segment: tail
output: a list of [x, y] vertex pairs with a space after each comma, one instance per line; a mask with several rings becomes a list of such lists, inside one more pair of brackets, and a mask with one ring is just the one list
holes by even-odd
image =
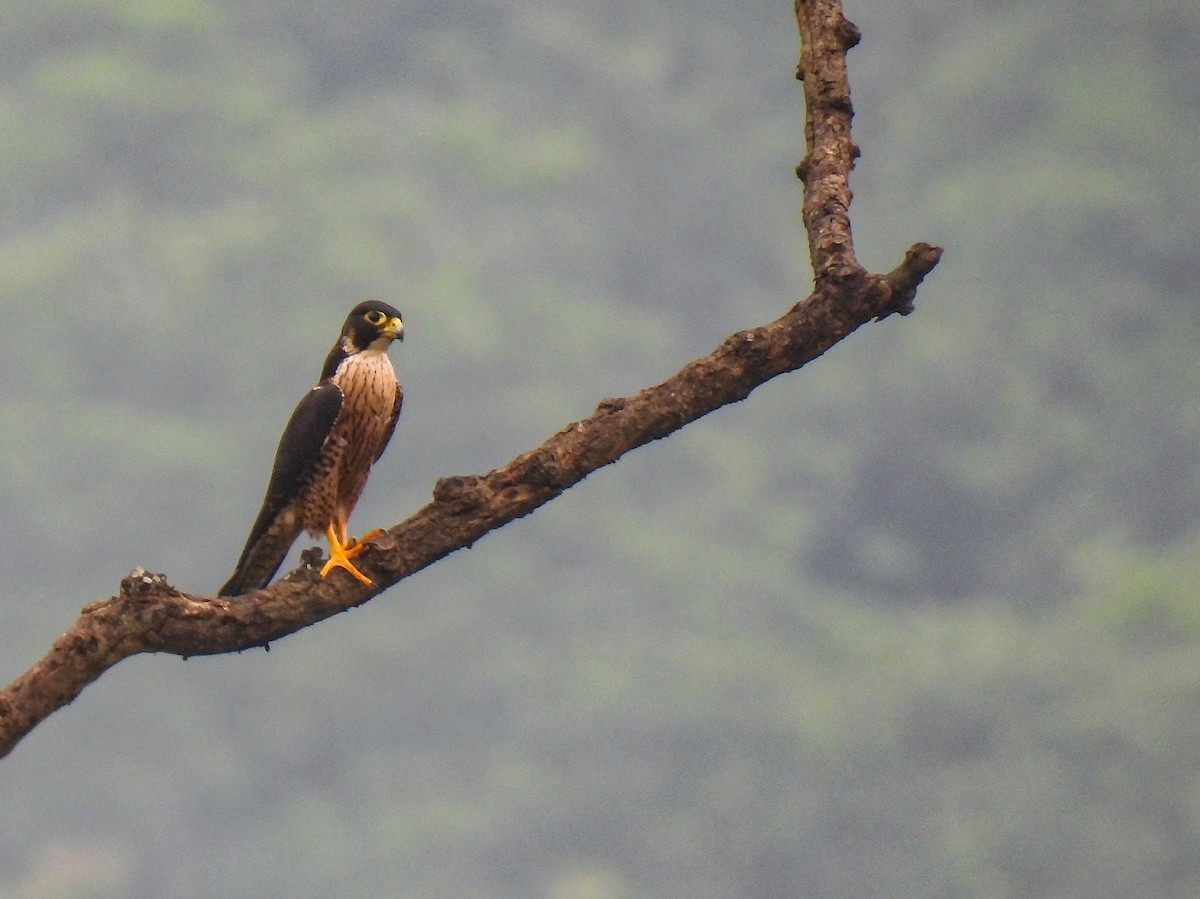
[[283, 531], [271, 529], [256, 537], [252, 535], [232, 576], [218, 591], [218, 596], [238, 596], [266, 587], [279, 568], [302, 528]]

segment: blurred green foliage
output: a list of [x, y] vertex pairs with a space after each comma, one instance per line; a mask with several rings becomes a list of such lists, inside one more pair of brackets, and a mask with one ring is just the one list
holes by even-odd
[[[861, 259], [884, 270], [916, 239], [948, 247], [912, 318], [869, 327], [805, 370], [593, 476], [556, 502], [357, 610], [261, 652], [214, 659], [135, 658], [117, 667], [0, 764], [0, 895], [7, 897], [391, 896], [628, 899], [635, 897], [1194, 897], [1200, 888], [1200, 399], [1196, 147], [1200, 142], [1200, 10], [1165, 2], [904, 2], [847, 5], [866, 38], [850, 57], [861, 158], [853, 214]], [[224, 0], [21, 0], [0, 21], [0, 480], [4, 535], [0, 677], [23, 672], [85, 603], [106, 595], [135, 564], [166, 572], [181, 589], [209, 591], [226, 577], [257, 506], [280, 427], [316, 372], [347, 307], [375, 295], [404, 309], [410, 339], [392, 352], [409, 394], [397, 439], [373, 475], [355, 529], [396, 522], [423, 503], [436, 477], [494, 468], [610, 397], [655, 383], [735, 330], [775, 318], [809, 290], [794, 168], [803, 150], [794, 25], [785, 4], [692, 5]]]

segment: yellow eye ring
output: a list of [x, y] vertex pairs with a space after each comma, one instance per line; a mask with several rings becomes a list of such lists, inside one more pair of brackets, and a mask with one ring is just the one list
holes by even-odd
[[387, 318], [386, 314], [378, 310], [374, 310], [366, 313], [364, 316], [365, 321], [372, 326], [381, 326], [386, 322]]

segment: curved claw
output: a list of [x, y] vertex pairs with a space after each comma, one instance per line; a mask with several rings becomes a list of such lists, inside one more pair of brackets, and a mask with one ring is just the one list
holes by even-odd
[[348, 558], [353, 558], [363, 552], [370, 541], [374, 540], [381, 536], [386, 532], [382, 529], [376, 528], [363, 535], [361, 538], [356, 539], [351, 537], [346, 540], [344, 545], [344, 549]]

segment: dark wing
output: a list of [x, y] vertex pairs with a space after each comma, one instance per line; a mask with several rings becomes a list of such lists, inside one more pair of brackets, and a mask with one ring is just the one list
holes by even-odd
[[397, 384], [397, 390], [393, 408], [391, 418], [377, 452], [374, 461], [378, 461], [388, 445], [394, 433], [397, 424], [403, 401], [403, 389], [401, 385]]
[[319, 456], [322, 445], [334, 426], [342, 406], [342, 391], [333, 383], [323, 383], [309, 392], [297, 406], [281, 437], [265, 499], [232, 577], [217, 593], [221, 596], [240, 595], [266, 586], [275, 573], [303, 526], [298, 513], [292, 516], [295, 520], [289, 524], [278, 519], [297, 498]]

